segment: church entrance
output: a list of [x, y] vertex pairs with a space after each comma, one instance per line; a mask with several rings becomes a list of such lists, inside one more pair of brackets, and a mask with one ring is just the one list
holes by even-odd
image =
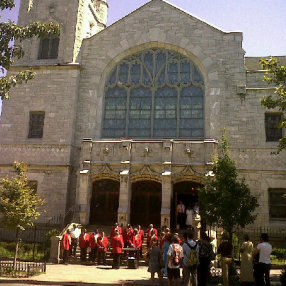
[[133, 227], [139, 224], [145, 227], [152, 223], [155, 227], [159, 228], [161, 221], [161, 206], [162, 188], [160, 183], [152, 181], [142, 181], [138, 182], [132, 184], [131, 212], [130, 217], [130, 222]]
[[[198, 203], [198, 188], [202, 186], [201, 184], [193, 182], [187, 181], [183, 182], [180, 182], [173, 185], [173, 196], [171, 212], [171, 228], [175, 230], [180, 222], [179, 220], [178, 222], [178, 216], [176, 210], [179, 203], [182, 202], [185, 207], [186, 210], [189, 205], [192, 209], [193, 209], [196, 203]], [[183, 222], [181, 228], [186, 228], [186, 215], [182, 220]]]
[[90, 207], [90, 217], [89, 224], [109, 225], [113, 225], [117, 220], [117, 214], [119, 203], [119, 196], [120, 182], [108, 179], [107, 179], [105, 180], [95, 181], [93, 184], [92, 195]]

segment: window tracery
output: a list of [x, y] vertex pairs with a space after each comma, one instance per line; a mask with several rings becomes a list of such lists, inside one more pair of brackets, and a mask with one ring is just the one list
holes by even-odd
[[196, 66], [185, 56], [169, 50], [161, 49], [150, 49], [125, 58], [113, 69], [105, 85], [105, 102], [103, 124], [103, 132], [102, 136], [108, 138], [126, 137], [143, 138], [200, 138], [204, 137], [204, 84], [202, 76]]

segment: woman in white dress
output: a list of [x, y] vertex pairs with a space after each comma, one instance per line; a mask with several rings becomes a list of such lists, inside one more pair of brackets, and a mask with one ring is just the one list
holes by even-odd
[[194, 213], [192, 208], [190, 207], [192, 206], [188, 206], [186, 212], [186, 216], [187, 216], [186, 220], [186, 224], [188, 228], [193, 228], [194, 218]]

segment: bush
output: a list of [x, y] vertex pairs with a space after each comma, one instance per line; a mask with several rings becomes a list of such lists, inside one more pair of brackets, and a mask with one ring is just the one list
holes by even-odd
[[272, 251], [272, 255], [276, 257], [277, 260], [285, 260], [286, 258], [286, 249], [282, 248], [274, 248]]
[[[42, 244], [36, 243], [35, 246], [35, 250], [33, 254], [34, 246], [34, 244], [30, 243], [21, 243], [19, 244], [18, 257], [19, 259], [28, 260], [43, 260], [44, 258], [44, 247]], [[15, 242], [0, 242], [0, 251], [1, 255], [0, 257], [5, 258], [13, 258], [15, 253]]]

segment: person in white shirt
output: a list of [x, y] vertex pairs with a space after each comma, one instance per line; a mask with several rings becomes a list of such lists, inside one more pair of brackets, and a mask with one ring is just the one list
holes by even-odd
[[77, 226], [76, 224], [73, 224], [73, 228], [71, 229], [70, 230], [71, 240], [70, 255], [76, 256], [76, 250], [78, 242], [79, 234], [80, 236], [81, 231]]
[[270, 273], [271, 261], [270, 256], [272, 251], [272, 247], [270, 243], [269, 242], [268, 234], [266, 233], [262, 233], [260, 237], [260, 242], [257, 246], [255, 253], [255, 254], [259, 254], [259, 261], [257, 270], [256, 281], [257, 285], [266, 286], [270, 286]]

